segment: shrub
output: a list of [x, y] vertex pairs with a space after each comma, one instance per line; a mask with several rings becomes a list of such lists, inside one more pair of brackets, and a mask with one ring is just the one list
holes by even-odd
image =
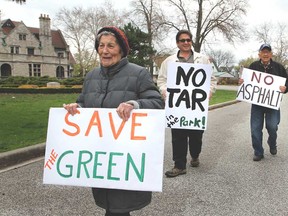
[[0, 85], [4, 84], [8, 85], [7, 84], [19, 85], [18, 86], [20, 85], [27, 84], [27, 81], [29, 77], [15, 76], [11, 76], [5, 79], [0, 80]]
[[79, 88], [36, 88], [20, 88], [1, 88], [0, 86], [0, 93], [4, 93], [27, 94], [56, 94], [73, 93], [81, 93], [81, 89]]
[[76, 85], [82, 85], [84, 81], [84, 78], [80, 77], [74, 77], [76, 78], [71, 78], [63, 79], [62, 81], [64, 85], [71, 85], [69, 86]]
[[37, 85], [31, 85], [25, 84], [27, 85], [22, 85], [17, 88], [27, 89], [32, 88], [32, 89], [39, 88]]
[[82, 89], [82, 85], [74, 85], [70, 88], [78, 88]]
[[40, 77], [29, 77], [15, 76], [11, 76], [5, 79], [0, 79], [0, 87], [17, 87], [23, 85], [36, 85], [40, 87], [46, 87], [47, 83], [50, 82], [58, 82], [62, 85], [69, 86], [78, 85], [82, 85], [84, 81], [84, 78], [82, 77], [75, 77], [71, 78], [59, 79], [55, 77], [44, 76]]

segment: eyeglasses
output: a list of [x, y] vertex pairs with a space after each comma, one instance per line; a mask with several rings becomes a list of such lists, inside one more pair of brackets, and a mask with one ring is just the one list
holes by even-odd
[[188, 42], [188, 43], [192, 41], [191, 39], [181, 39], [179, 40], [178, 41], [178, 42], [182, 42], [183, 43]]

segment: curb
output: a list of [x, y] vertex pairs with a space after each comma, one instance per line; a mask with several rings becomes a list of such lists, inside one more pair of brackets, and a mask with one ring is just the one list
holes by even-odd
[[[0, 153], [0, 170], [6, 169], [6, 168], [14, 166], [37, 158], [42, 157], [45, 155], [45, 151], [46, 143], [40, 143], [42, 144], [38, 144], [18, 149], [14, 150], [8, 152]], [[234, 100], [222, 103], [209, 106], [209, 111], [215, 109], [224, 107], [230, 105], [240, 102], [241, 101]]]
[[215, 109], [224, 107], [230, 105], [240, 102], [242, 101], [234, 100], [232, 101], [230, 101], [226, 102], [213, 105], [209, 106], [209, 111]]
[[38, 144], [22, 148], [14, 150], [8, 152], [0, 153], [0, 170], [19, 164], [23, 163], [29, 160], [30, 160], [44, 156], [46, 143], [40, 143], [42, 144]]

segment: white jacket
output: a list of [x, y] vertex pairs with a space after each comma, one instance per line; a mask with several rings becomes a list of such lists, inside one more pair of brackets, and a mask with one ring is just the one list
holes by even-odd
[[[168, 62], [177, 62], [178, 60], [178, 56], [177, 58], [178, 51], [177, 53], [166, 58], [162, 63], [158, 74], [157, 85], [162, 95], [165, 95], [167, 87], [166, 85], [167, 81], [167, 74], [168, 66]], [[209, 60], [208, 56], [203, 55], [197, 52], [193, 51], [194, 57], [194, 63], [197, 64], [197, 63], [202, 64], [211, 64], [210, 60]], [[217, 83], [217, 81], [216, 77], [212, 74], [211, 79], [210, 89], [211, 93], [215, 92]]]

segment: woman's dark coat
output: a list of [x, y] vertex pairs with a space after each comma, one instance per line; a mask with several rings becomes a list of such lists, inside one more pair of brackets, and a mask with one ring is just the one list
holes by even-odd
[[[76, 102], [81, 106], [87, 108], [117, 108], [120, 103], [132, 100], [136, 101], [139, 105], [139, 109], [160, 109], [164, 108], [164, 102], [148, 71], [144, 68], [128, 62], [127, 58], [123, 58], [118, 64], [113, 66], [110, 68], [97, 68], [87, 74], [82, 91]], [[122, 190], [116, 189], [111, 189], [93, 188], [92, 191], [96, 204], [101, 207], [115, 213], [129, 212], [135, 210], [141, 209], [150, 203], [152, 194], [151, 192]]]

